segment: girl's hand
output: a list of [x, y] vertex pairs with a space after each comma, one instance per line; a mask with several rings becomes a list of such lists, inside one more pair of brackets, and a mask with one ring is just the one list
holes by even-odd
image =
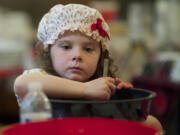
[[115, 79], [110, 77], [101, 77], [103, 78], [99, 78], [85, 83], [85, 98], [93, 100], [109, 100], [111, 96], [115, 93], [116, 87], [115, 83]]
[[165, 131], [159, 131], [159, 132], [154, 135], [165, 135]]
[[121, 80], [118, 78], [115, 79], [116, 85], [116, 89], [121, 90], [119, 89], [126, 88], [133, 88], [133, 85], [129, 83], [126, 83]]

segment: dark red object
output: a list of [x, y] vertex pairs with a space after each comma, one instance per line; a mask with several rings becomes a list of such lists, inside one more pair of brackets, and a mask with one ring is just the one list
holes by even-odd
[[2, 79], [7, 78], [12, 76], [21, 74], [22, 73], [24, 69], [21, 67], [15, 67], [13, 68], [4, 68], [2, 69], [1, 67], [0, 72], [0, 79]]
[[3, 131], [4, 135], [154, 135], [158, 132], [156, 130], [143, 124], [135, 122], [124, 120], [105, 119], [99, 118], [67, 118], [57, 120], [59, 119], [49, 121], [37, 122], [25, 124], [18, 124]]
[[102, 20], [103, 19], [97, 18], [97, 23], [96, 24], [92, 24], [91, 26], [91, 30], [93, 33], [94, 30], [98, 30], [100, 35], [104, 38], [107, 37], [109, 39], [110, 39], [108, 33], [103, 29], [102, 24]]

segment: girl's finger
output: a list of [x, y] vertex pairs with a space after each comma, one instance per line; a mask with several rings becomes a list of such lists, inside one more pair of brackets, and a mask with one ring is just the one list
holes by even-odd
[[122, 80], [118, 78], [115, 78], [116, 81], [120, 83], [121, 81], [122, 83]]
[[115, 84], [115, 79], [110, 77], [106, 77], [107, 80], [112, 83]]
[[131, 88], [133, 88], [133, 85], [129, 83], [128, 82], [128, 87]]
[[121, 82], [117, 87], [117, 89], [127, 88], [131, 88], [131, 85], [127, 84], [128, 83]]
[[115, 78], [115, 81], [116, 85], [117, 85], [123, 81], [118, 78]]
[[117, 89], [121, 89], [125, 86], [123, 85], [125, 84], [121, 83], [117, 85]]
[[108, 85], [111, 91], [111, 95], [113, 95], [115, 93], [116, 89], [116, 87], [114, 83], [109, 83]]

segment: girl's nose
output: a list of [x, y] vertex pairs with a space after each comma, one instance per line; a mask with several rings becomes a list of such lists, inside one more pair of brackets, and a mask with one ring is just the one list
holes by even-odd
[[82, 59], [82, 53], [80, 49], [75, 49], [73, 53], [73, 55], [72, 60], [75, 61], [81, 61]]

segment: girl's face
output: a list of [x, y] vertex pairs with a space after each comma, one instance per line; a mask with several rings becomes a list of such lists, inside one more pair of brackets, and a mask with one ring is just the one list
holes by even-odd
[[79, 81], [83, 82], [86, 81], [95, 73], [100, 55], [101, 51], [100, 50], [100, 43], [85, 35], [77, 31], [76, 32], [72, 32], [68, 31], [69, 32], [66, 32], [58, 39], [54, 45], [52, 45], [50, 53], [51, 53], [51, 57], [53, 66], [55, 70], [61, 77], [66, 78], [72, 80]]

